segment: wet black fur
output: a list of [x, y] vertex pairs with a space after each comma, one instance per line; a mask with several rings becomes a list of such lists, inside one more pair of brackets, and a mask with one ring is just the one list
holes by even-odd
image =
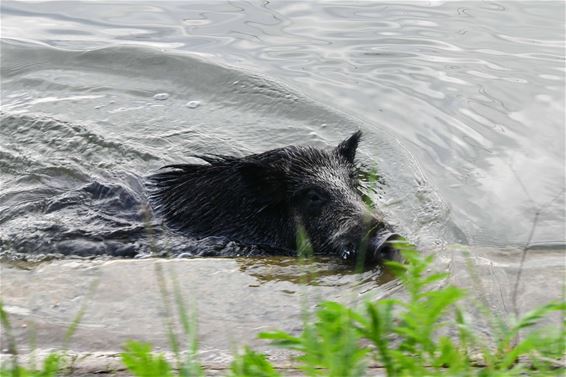
[[[298, 223], [303, 224], [317, 253], [338, 253], [342, 244], [335, 240], [327, 242], [339, 225], [340, 218], [355, 216], [358, 223], [362, 217], [356, 200], [362, 201], [358, 191], [357, 173], [354, 160], [361, 134], [360, 130], [330, 151], [307, 146], [289, 146], [239, 158], [219, 155], [196, 156], [207, 164], [181, 164], [165, 166], [164, 170], [149, 177], [152, 204], [163, 217], [168, 225], [184, 232], [193, 237], [222, 236], [232, 240], [286, 250], [294, 250]], [[354, 238], [362, 237], [360, 227], [356, 225]], [[323, 181], [328, 171], [332, 182]]]

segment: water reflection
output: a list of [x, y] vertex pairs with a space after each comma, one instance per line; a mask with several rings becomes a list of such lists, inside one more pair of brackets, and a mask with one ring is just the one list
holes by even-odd
[[338, 287], [349, 287], [368, 284], [379, 286], [395, 279], [390, 271], [380, 265], [366, 266], [361, 271], [354, 266], [346, 264], [335, 258], [320, 258], [297, 261], [297, 258], [270, 257], [272, 258], [237, 258], [240, 271], [254, 277], [262, 284], [272, 282], [288, 282], [299, 285]]

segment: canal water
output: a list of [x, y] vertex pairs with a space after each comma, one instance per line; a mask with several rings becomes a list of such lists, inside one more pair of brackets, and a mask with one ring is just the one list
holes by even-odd
[[[303, 264], [293, 258], [215, 258], [177, 259], [176, 255], [245, 256], [239, 245], [216, 239], [194, 240], [164, 228], [148, 206], [143, 179], [163, 165], [191, 160], [190, 155], [212, 153], [241, 156], [296, 143], [330, 148], [359, 128], [364, 134], [358, 154], [363, 166], [377, 170], [383, 181], [372, 196], [389, 223], [424, 251], [437, 254], [437, 268], [451, 270], [454, 281], [471, 286], [465, 255], [469, 254], [494, 309], [504, 315], [518, 308], [524, 310], [561, 295], [565, 261], [564, 3], [559, 1], [457, 2], [431, 1], [405, 2], [270, 2], [2, 1], [0, 141], [0, 254], [2, 261], [2, 296], [9, 313], [19, 322], [18, 337], [24, 347], [32, 324], [36, 323], [38, 347], [56, 347], [83, 302], [89, 307], [73, 342], [81, 351], [116, 351], [126, 338], [139, 337], [167, 347], [155, 270], [156, 264], [176, 273], [184, 291], [197, 305], [203, 349], [215, 360], [226, 361], [234, 345], [249, 341], [261, 347], [254, 334], [267, 328], [299, 329], [301, 312], [322, 298], [352, 303], [397, 294], [400, 286], [379, 265], [360, 274], [332, 259]], [[513, 299], [520, 262], [527, 249], [517, 299]], [[95, 293], [87, 293], [94, 282], [99, 285]]]

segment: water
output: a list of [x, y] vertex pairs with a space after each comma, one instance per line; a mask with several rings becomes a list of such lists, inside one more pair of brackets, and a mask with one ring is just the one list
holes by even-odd
[[[2, 2], [2, 7], [2, 94], [0, 138], [0, 250], [5, 260], [29, 261], [30, 256], [95, 255], [133, 256], [150, 254], [152, 243], [161, 251], [186, 252], [207, 249], [230, 255], [241, 253], [239, 247], [209, 240], [202, 244], [164, 230], [148, 235], [147, 224], [159, 223], [144, 206], [143, 177], [165, 164], [184, 161], [193, 153], [248, 154], [286, 145], [307, 143], [330, 148], [358, 128], [365, 132], [359, 155], [366, 167], [377, 166], [386, 183], [374, 197], [390, 223], [425, 250], [434, 250], [457, 276], [464, 270], [449, 244], [466, 244], [479, 265], [490, 265], [484, 277], [497, 307], [508, 313], [520, 249], [530, 242], [529, 271], [554, 283], [544, 288], [523, 287], [525, 309], [541, 298], [559, 295], [564, 266], [565, 233], [564, 2], [358, 2], [129, 2]], [[329, 263], [325, 277], [356, 297], [369, 293], [379, 297], [387, 280], [379, 267], [360, 278]], [[254, 278], [261, 289], [284, 290], [297, 277], [292, 268], [277, 280]], [[255, 276], [247, 269], [239, 269], [223, 282], [240, 286], [243, 297], [253, 291], [239, 283]], [[297, 324], [295, 305], [282, 305], [275, 312]], [[202, 259], [206, 273], [236, 262]], [[249, 259], [264, 271], [279, 268], [276, 261]], [[58, 293], [65, 285], [37, 272]], [[231, 308], [232, 313], [247, 313], [244, 299]], [[221, 308], [206, 307], [222, 320], [229, 319]], [[271, 317], [252, 328], [278, 323]], [[67, 272], [65, 284], [78, 277]], [[363, 290], [357, 284], [359, 279], [366, 281]]]

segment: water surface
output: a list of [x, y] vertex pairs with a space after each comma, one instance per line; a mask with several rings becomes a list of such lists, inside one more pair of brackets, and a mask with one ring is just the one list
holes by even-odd
[[[457, 243], [471, 250], [495, 307], [503, 313], [511, 311], [510, 300], [522, 248], [529, 246], [529, 276], [546, 278], [537, 285], [520, 285], [522, 308], [533, 307], [541, 298], [558, 297], [563, 276], [565, 243], [564, 2], [458, 2], [218, 2], [2, 2], [2, 6], [0, 168], [0, 251], [5, 260], [26, 260], [33, 256], [107, 255], [129, 257], [208, 250], [228, 255], [247, 253], [235, 245], [213, 239], [199, 242], [162, 229], [146, 204], [142, 178], [165, 164], [191, 160], [186, 156], [196, 153], [247, 154], [291, 144], [310, 144], [329, 148], [359, 128], [365, 133], [359, 156], [365, 166], [377, 168], [385, 183], [372, 195], [389, 222], [423, 249], [438, 253], [440, 262], [457, 277], [466, 275], [451, 244]], [[231, 270], [229, 284], [236, 284], [239, 296], [227, 314], [223, 306], [207, 306], [207, 313], [227, 322], [232, 314], [245, 314], [254, 288], [245, 282], [279, 292], [305, 286], [291, 260], [276, 279], [265, 270], [283, 270], [273, 260], [250, 259], [250, 267]], [[319, 271], [331, 292], [349, 292], [357, 300], [369, 293], [376, 297], [392, 289], [380, 267], [358, 276], [331, 263]], [[237, 262], [203, 258], [191, 279], [200, 279]], [[279, 315], [298, 325], [297, 308], [281, 294]], [[257, 320], [248, 332], [277, 322], [258, 307]], [[29, 272], [4, 265], [13, 283]], [[65, 272], [60, 288], [77, 277], [55, 262]], [[212, 348], [221, 343], [205, 321], [204, 332], [212, 336]], [[58, 286], [53, 274], [37, 273], [38, 277]], [[207, 295], [196, 284], [195, 295]]]

